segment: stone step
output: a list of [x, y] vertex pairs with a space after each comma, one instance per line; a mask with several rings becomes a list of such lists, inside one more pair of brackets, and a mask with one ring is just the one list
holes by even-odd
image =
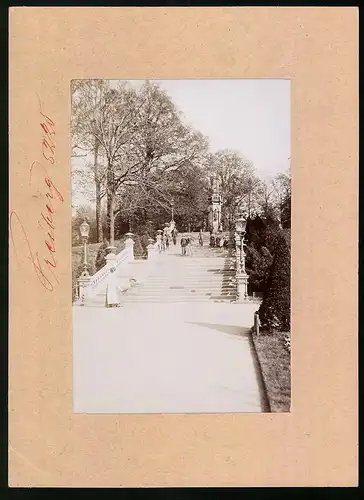
[[176, 291], [184, 289], [204, 290], [219, 289], [234, 289], [236, 286], [236, 284], [227, 282], [223, 283], [219, 282], [215, 283], [202, 284], [197, 282], [192, 283], [185, 283], [179, 282], [171, 284], [170, 282], [165, 284], [161, 283], [157, 284], [148, 282], [147, 282], [136, 287], [136, 289], [143, 290], [176, 290]]
[[[186, 291], [183, 293], [173, 294], [175, 293], [126, 293], [120, 296], [121, 299], [127, 297], [148, 297], [155, 298], [157, 297], [162, 298], [177, 297], [181, 298], [186, 297], [207, 297], [216, 295], [233, 296], [237, 294], [236, 290], [229, 291], [218, 290], [214, 290], [210, 292], [198, 292]], [[105, 297], [105, 293], [104, 295], [96, 296], [95, 299], [102, 299], [102, 297]]]
[[[145, 275], [146, 278], [165, 279], [172, 279], [175, 277], [183, 275], [185, 277], [189, 279], [193, 278], [197, 278], [199, 279], [203, 278], [207, 281], [213, 279], [223, 279], [224, 277], [229, 278], [234, 277], [237, 273], [228, 272], [224, 272], [220, 273], [216, 271], [212, 272], [205, 271], [204, 273], [184, 273], [181, 269], [181, 272], [167, 273], [153, 274]], [[127, 277], [120, 274], [120, 278]], [[137, 276], [136, 274], [133, 276]]]
[[[203, 284], [196, 282], [187, 283], [177, 282], [172, 284], [170, 283], [161, 283], [157, 284], [148, 282], [145, 283], [138, 286], [137, 285], [137, 289], [144, 290], [159, 290], [163, 289], [168, 290], [179, 290], [188, 288], [198, 290], [207, 290], [224, 288], [228, 289], [232, 289], [236, 288], [236, 284], [227, 282], [225, 283], [219, 283], [221, 282], [213, 283]], [[106, 290], [106, 287], [101, 288]]]
[[[158, 285], [147, 283], [145, 285], [141, 285], [128, 289], [139, 290], [147, 290], [152, 292], [156, 292], [162, 290], [173, 292], [184, 291], [182, 290], [192, 289], [196, 291], [209, 291], [217, 289], [225, 289], [229, 290], [237, 288], [235, 284], [227, 283], [219, 283], [202, 286], [197, 283], [190, 283], [162, 284]], [[106, 287], [103, 287], [102, 290], [106, 289]], [[100, 288], [98, 292], [102, 289]]]
[[[173, 268], [169, 269], [164, 268], [159, 270], [159, 272], [155, 269], [145, 273], [146, 276], [153, 276], [158, 277], [165, 276], [169, 276], [172, 274], [182, 274], [188, 276], [195, 276], [197, 275], [202, 276], [206, 276], [207, 279], [212, 276], [235, 275], [236, 273], [235, 269], [208, 268], [204, 269], [200, 267], [196, 267], [195, 269], [186, 269], [175, 266]], [[128, 274], [132, 275], [138, 273], [128, 273], [118, 274], [118, 276], [127, 276]]]
[[[134, 288], [126, 291], [121, 294], [121, 296], [132, 295], [166, 295], [164, 296], [173, 295], [178, 295], [195, 294], [206, 295], [216, 293], [236, 293], [237, 288], [235, 287], [228, 288], [224, 287], [218, 287], [201, 289], [190, 287], [186, 287], [177, 289], [163, 288], [158, 289], [154, 288], [141, 289], [135, 290]], [[98, 296], [103, 296], [106, 294], [99, 293]]]
[[[233, 302], [237, 300], [237, 296], [225, 297], [227, 296], [213, 296], [211, 297], [157, 297], [139, 297], [127, 298], [119, 303], [121, 304], [126, 303], [169, 303], [173, 302], [186, 303], [192, 302], [193, 303], [205, 302], [222, 301]], [[97, 304], [104, 305], [104, 301], [99, 303], [95, 302]]]
[[[207, 281], [215, 279], [216, 280], [220, 280], [225, 278], [228, 279], [233, 278], [237, 273], [221, 273], [216, 272], [206, 273], [184, 273], [181, 271], [180, 273], [176, 272], [173, 275], [172, 273], [155, 275], [149, 274], [151, 275], [145, 275], [146, 278], [151, 279], [171, 280], [182, 276], [187, 279], [203, 279]], [[120, 276], [120, 278], [126, 277], [128, 276]], [[137, 276], [136, 274], [132, 276]]]
[[161, 303], [168, 302], [208, 302], [217, 300], [236, 301], [236, 295], [232, 296], [221, 296], [217, 295], [213, 296], [190, 297], [186, 296], [187, 297], [127, 297], [119, 302], [122, 303], [148, 303], [157, 302]]
[[[135, 290], [134, 288], [126, 290], [122, 293], [127, 294], [132, 294], [130, 293], [139, 294], [162, 294], [160, 293], [168, 294], [199, 293], [203, 294], [208, 293], [212, 293], [216, 291], [221, 292], [227, 292], [231, 293], [236, 291], [237, 287], [235, 286], [223, 286], [205, 287], [181, 286], [177, 285], [174, 287], [167, 286], [165, 287], [155, 287], [149, 286], [143, 287], [139, 287]], [[106, 288], [97, 292], [94, 296], [105, 296]]]

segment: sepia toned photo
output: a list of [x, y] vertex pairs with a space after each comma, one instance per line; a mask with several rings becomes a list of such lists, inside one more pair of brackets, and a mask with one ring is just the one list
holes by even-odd
[[290, 151], [290, 81], [281, 79], [181, 80], [122, 80], [85, 79], [71, 81], [72, 263], [73, 370], [73, 412], [78, 413], [248, 413], [289, 412], [291, 403], [291, 192]]

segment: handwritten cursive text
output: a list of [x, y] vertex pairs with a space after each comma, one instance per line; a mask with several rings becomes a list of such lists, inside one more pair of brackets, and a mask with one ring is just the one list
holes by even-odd
[[[10, 234], [16, 257], [19, 258], [19, 249], [25, 252], [26, 257], [30, 262], [41, 285], [48, 291], [53, 291], [55, 284], [59, 282], [56, 271], [57, 264], [56, 257], [56, 203], [63, 203], [64, 199], [60, 191], [55, 185], [44, 164], [35, 160], [31, 165], [29, 171], [29, 187], [33, 199], [42, 200], [42, 206], [36, 213], [37, 220], [31, 232], [25, 227], [16, 210], [12, 210], [10, 214]], [[54, 165], [55, 161], [56, 147], [54, 138], [55, 134], [55, 123], [49, 116], [44, 113], [39, 99], [40, 111], [40, 127], [42, 131], [41, 146], [41, 155], [49, 164]], [[41, 245], [40, 251], [35, 250], [39, 245]], [[42, 237], [38, 238], [42, 230]]]

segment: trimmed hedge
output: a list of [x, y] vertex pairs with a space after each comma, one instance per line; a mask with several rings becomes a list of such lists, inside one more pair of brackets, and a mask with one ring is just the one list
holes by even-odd
[[267, 288], [264, 294], [262, 303], [259, 309], [259, 313], [262, 329], [269, 330], [275, 328], [280, 331], [290, 331], [290, 325], [290, 253], [286, 238], [283, 232], [279, 232], [276, 237], [273, 262], [267, 284]]

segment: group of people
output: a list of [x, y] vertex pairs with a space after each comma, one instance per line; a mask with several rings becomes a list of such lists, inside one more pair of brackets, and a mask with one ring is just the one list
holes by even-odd
[[222, 247], [226, 248], [228, 244], [228, 239], [225, 235], [221, 235], [217, 234], [216, 236], [213, 234], [211, 234], [210, 239], [210, 246], [213, 247], [218, 247], [222, 248]]
[[182, 256], [183, 256], [187, 255], [192, 256], [192, 252], [191, 241], [192, 241], [191, 236], [183, 233], [180, 241]]
[[160, 250], [163, 251], [168, 250], [171, 243], [175, 245], [177, 244], [177, 236], [178, 232], [176, 228], [175, 227], [171, 227], [167, 222], [166, 224], [163, 231], [161, 235], [160, 242], [161, 247]]

